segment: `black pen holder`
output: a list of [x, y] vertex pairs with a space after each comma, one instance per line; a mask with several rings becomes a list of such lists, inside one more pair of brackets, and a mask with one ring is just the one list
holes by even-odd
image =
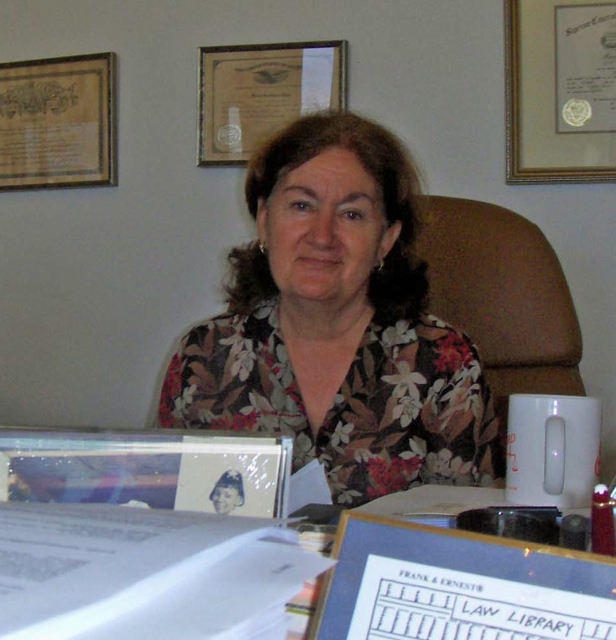
[[560, 531], [557, 520], [560, 513], [557, 508], [547, 507], [493, 507], [467, 510], [460, 513], [456, 519], [456, 527], [459, 529], [542, 544], [559, 545]]

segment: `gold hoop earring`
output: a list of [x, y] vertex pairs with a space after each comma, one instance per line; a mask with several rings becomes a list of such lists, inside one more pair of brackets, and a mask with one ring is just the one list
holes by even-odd
[[266, 248], [263, 242], [260, 241], [258, 245], [260, 251], [264, 256], [266, 253]]
[[377, 267], [377, 271], [381, 273], [384, 267], [384, 260], [381, 260], [378, 266]]

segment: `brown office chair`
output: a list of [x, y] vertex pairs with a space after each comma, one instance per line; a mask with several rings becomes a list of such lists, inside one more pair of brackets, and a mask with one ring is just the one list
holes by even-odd
[[554, 250], [538, 227], [517, 213], [497, 205], [479, 201], [431, 195], [427, 199], [428, 221], [418, 240], [418, 254], [428, 262], [430, 285], [430, 311], [467, 332], [478, 347], [494, 397], [497, 414], [506, 423], [509, 395], [513, 393], [545, 393], [569, 395], [586, 395], [578, 367], [582, 354], [582, 337], [575, 309], [563, 271]]

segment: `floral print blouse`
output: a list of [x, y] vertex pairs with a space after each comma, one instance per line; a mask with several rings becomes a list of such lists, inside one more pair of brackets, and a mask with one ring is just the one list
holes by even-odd
[[160, 397], [159, 426], [253, 431], [294, 436], [293, 467], [295, 471], [317, 457], [325, 468], [334, 503], [354, 507], [384, 495], [427, 483], [488, 486], [504, 475], [503, 440], [476, 349], [466, 335], [428, 314], [415, 324], [402, 320], [385, 327], [372, 323], [367, 327], [353, 363], [315, 439], [313, 435], [279, 328], [276, 300], [259, 306], [250, 316], [223, 314], [195, 327], [183, 339], [179, 350], [170, 361]]

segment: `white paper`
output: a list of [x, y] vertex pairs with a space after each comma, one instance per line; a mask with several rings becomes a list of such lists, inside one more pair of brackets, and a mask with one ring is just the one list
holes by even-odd
[[331, 492], [325, 474], [324, 466], [315, 459], [291, 475], [290, 482], [289, 509], [288, 513], [291, 514], [307, 504], [332, 504]]
[[333, 565], [333, 561], [303, 550], [297, 546], [258, 540], [246, 545], [222, 562], [211, 567], [205, 574], [195, 575], [152, 601], [147, 608], [139, 609], [103, 627], [77, 637], [76, 640], [134, 640], [140, 638], [151, 640], [167, 640], [174, 638], [185, 640], [257, 638], [262, 634], [270, 640], [282, 629], [284, 639], [288, 622], [285, 610], [286, 602], [301, 589], [302, 583]]
[[[48, 640], [72, 638], [105, 621], [116, 618], [160, 598], [168, 597], [180, 583], [203, 578], [217, 562], [222, 569], [226, 558], [264, 536], [289, 540], [296, 537], [294, 533], [271, 525], [271, 520], [160, 510], [146, 510], [104, 505], [64, 505], [0, 503], [0, 637], [4, 640]], [[243, 567], [244, 575], [249, 576], [256, 560]]]
[[515, 640], [527, 638], [551, 640], [608, 639], [616, 632], [616, 614], [605, 599], [533, 585], [529, 593], [529, 585], [516, 582], [371, 555], [367, 561], [347, 639], [381, 640], [407, 638], [428, 638], [432, 640], [447, 640], [458, 638], [495, 640], [499, 638]]
[[356, 508], [355, 510], [380, 516], [388, 516], [403, 517], [415, 514], [446, 515], [456, 515], [464, 510], [492, 506], [507, 505], [504, 489], [475, 487], [462, 487], [446, 485], [434, 485], [428, 484], [405, 491], [387, 495]]

